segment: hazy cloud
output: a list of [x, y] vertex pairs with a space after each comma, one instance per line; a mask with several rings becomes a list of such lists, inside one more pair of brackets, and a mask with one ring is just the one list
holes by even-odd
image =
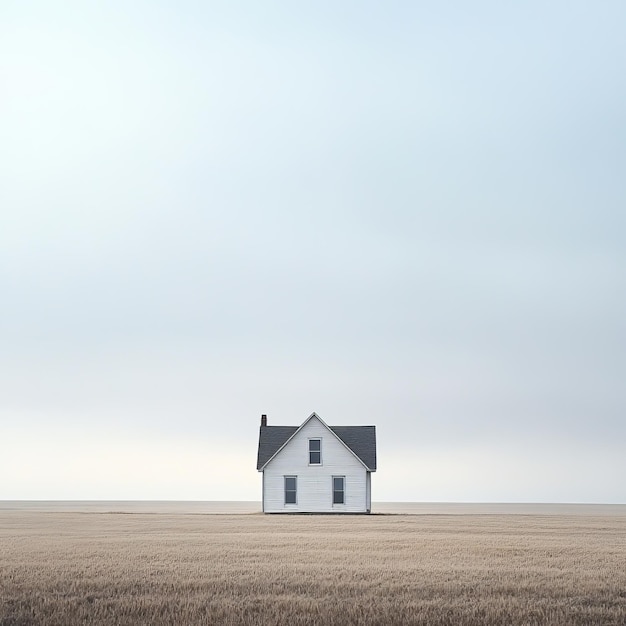
[[[5, 2], [0, 12], [0, 417], [4, 463], [0, 497], [147, 497], [212, 499], [261, 497], [254, 467], [259, 413], [269, 413], [270, 423], [301, 423], [314, 409], [330, 424], [377, 424], [380, 465], [374, 499], [472, 499], [625, 501], [626, 464], [616, 446], [626, 438], [624, 379], [626, 372], [626, 225], [623, 201], [626, 196], [626, 48], [622, 31], [626, 10], [621, 2], [529, 4], [513, 8], [492, 2], [437, 5], [353, 3], [207, 5], [190, 0], [173, 6], [157, 3], [63, 4]], [[171, 443], [171, 456], [184, 464], [186, 446], [206, 481], [159, 463]], [[237, 483], [224, 491], [211, 474], [217, 457]], [[34, 458], [46, 459], [24, 474], [8, 459]], [[136, 450], [145, 470], [132, 470], [129, 450]]]

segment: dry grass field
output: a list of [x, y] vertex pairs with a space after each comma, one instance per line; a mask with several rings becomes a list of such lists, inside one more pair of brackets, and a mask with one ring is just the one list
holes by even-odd
[[1, 626], [104, 624], [118, 625], [211, 624], [300, 624], [557, 625], [626, 624], [626, 516], [436, 515], [302, 516], [63, 513], [0, 511], [0, 622]]

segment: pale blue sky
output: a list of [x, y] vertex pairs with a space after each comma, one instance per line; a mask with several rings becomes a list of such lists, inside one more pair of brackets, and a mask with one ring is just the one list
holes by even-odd
[[259, 499], [261, 486], [255, 468], [259, 416], [267, 412], [270, 424], [299, 424], [314, 410], [329, 424], [377, 424], [380, 468], [374, 479], [374, 500], [555, 501], [626, 502], [626, 76], [625, 6], [624, 2], [386, 2], [246, 3], [156, 2], [61, 3], [4, 1], [0, 14], [0, 498], [82, 498]]

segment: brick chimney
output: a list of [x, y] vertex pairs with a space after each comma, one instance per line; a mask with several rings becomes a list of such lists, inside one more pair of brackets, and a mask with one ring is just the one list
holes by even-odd
[[262, 414], [261, 417], [261, 425], [262, 427], [267, 426], [267, 416], [266, 414]]

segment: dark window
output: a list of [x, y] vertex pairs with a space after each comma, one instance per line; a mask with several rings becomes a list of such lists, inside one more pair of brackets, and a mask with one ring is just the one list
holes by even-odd
[[285, 484], [285, 504], [296, 504], [297, 502], [296, 495], [297, 497], [297, 478], [294, 476], [284, 476]]
[[309, 464], [321, 464], [321, 439], [309, 439]]
[[333, 504], [345, 504], [345, 477], [334, 476], [332, 480], [333, 480]]

